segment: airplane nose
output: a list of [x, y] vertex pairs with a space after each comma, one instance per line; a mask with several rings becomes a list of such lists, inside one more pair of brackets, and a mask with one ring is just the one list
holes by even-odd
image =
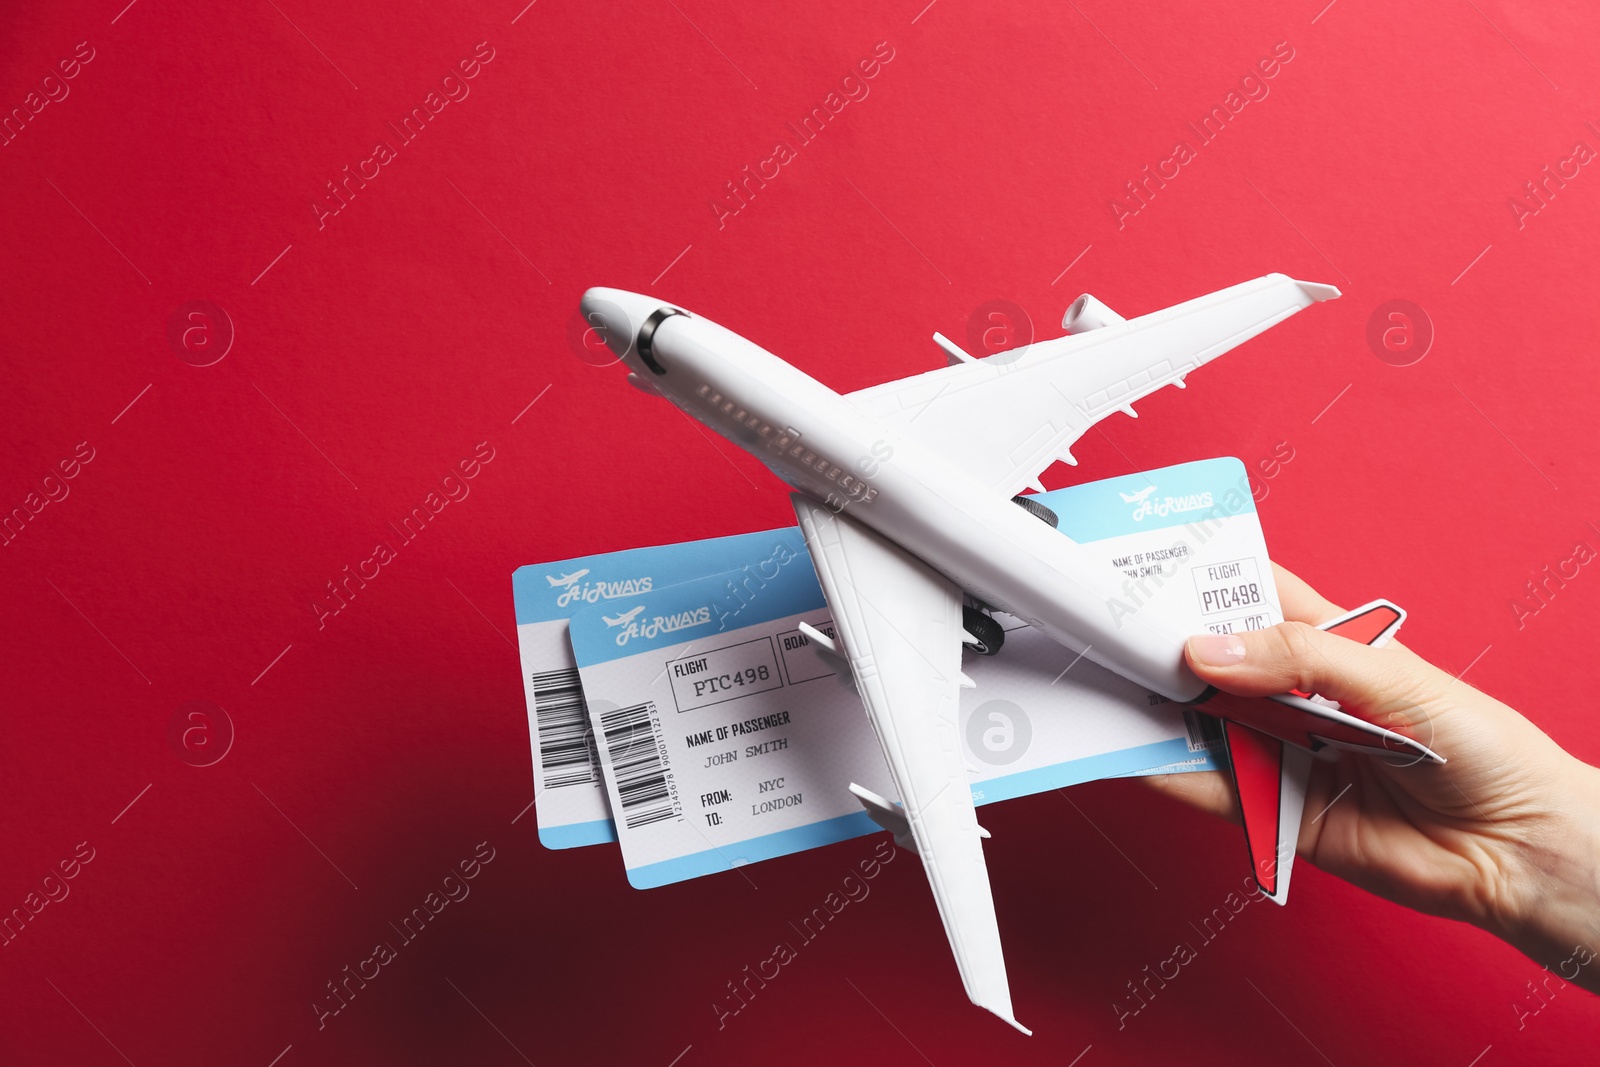
[[587, 290], [582, 297], [580, 307], [583, 318], [600, 336], [609, 349], [619, 357], [629, 353], [641, 328], [655, 311], [663, 305], [659, 300], [639, 294], [613, 288], [595, 287]]

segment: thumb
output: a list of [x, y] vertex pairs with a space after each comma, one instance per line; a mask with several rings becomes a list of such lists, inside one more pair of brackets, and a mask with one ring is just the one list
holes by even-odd
[[1186, 658], [1192, 670], [1203, 680], [1223, 691], [1243, 696], [1267, 696], [1296, 690], [1330, 699], [1359, 710], [1374, 721], [1410, 722], [1421, 717], [1422, 709], [1438, 688], [1437, 670], [1399, 646], [1375, 648], [1299, 622], [1286, 622], [1261, 630], [1222, 635], [1191, 636], [1186, 646]]

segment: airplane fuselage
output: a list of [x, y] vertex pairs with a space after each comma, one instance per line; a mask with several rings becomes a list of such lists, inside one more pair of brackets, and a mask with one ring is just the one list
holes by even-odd
[[671, 315], [654, 326], [648, 362], [630, 350], [625, 358], [639, 385], [662, 396], [753, 455], [796, 490], [850, 516], [918, 558], [982, 602], [1017, 616], [1067, 647], [1175, 701], [1193, 700], [1207, 688], [1184, 664], [1182, 650], [1187, 634], [1166, 624], [1155, 612], [1129, 612], [1119, 575], [1108, 563], [921, 445], [867, 414], [855, 403], [739, 335], [698, 316]]

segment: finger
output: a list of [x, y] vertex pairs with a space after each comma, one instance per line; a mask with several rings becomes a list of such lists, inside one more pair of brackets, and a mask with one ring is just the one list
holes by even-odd
[[1187, 662], [1199, 677], [1222, 690], [1244, 696], [1266, 696], [1295, 690], [1316, 694], [1366, 711], [1370, 718], [1395, 712], [1408, 720], [1437, 685], [1436, 672], [1407, 651], [1395, 647], [1373, 648], [1318, 629], [1303, 622], [1286, 622], [1266, 629], [1226, 635], [1207, 634], [1191, 637], [1186, 647]]
[[1330, 602], [1297, 575], [1275, 562], [1273, 566], [1276, 586], [1284, 616], [1288, 620], [1306, 622], [1317, 626], [1346, 612], [1343, 609]]
[[1157, 791], [1197, 809], [1239, 823], [1240, 819], [1234, 790], [1227, 776], [1217, 771], [1148, 775], [1141, 779]]

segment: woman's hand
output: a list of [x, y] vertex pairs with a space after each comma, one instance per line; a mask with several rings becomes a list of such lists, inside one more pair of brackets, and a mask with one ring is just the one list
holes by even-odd
[[[1396, 642], [1375, 649], [1317, 629], [1313, 626], [1344, 613], [1292, 574], [1278, 567], [1277, 586], [1287, 622], [1258, 632], [1190, 638], [1186, 658], [1197, 675], [1221, 690], [1245, 696], [1265, 696], [1297, 689], [1338, 701], [1363, 717], [1422, 741], [1449, 762], [1399, 765], [1355, 753], [1314, 764], [1297, 851], [1322, 869], [1413, 909], [1472, 923], [1506, 940], [1568, 980], [1600, 993], [1600, 911], [1600, 771], [1575, 759], [1518, 712], [1440, 670]], [[1149, 782], [1203, 809], [1238, 819], [1232, 786], [1221, 773], [1155, 776]]]

